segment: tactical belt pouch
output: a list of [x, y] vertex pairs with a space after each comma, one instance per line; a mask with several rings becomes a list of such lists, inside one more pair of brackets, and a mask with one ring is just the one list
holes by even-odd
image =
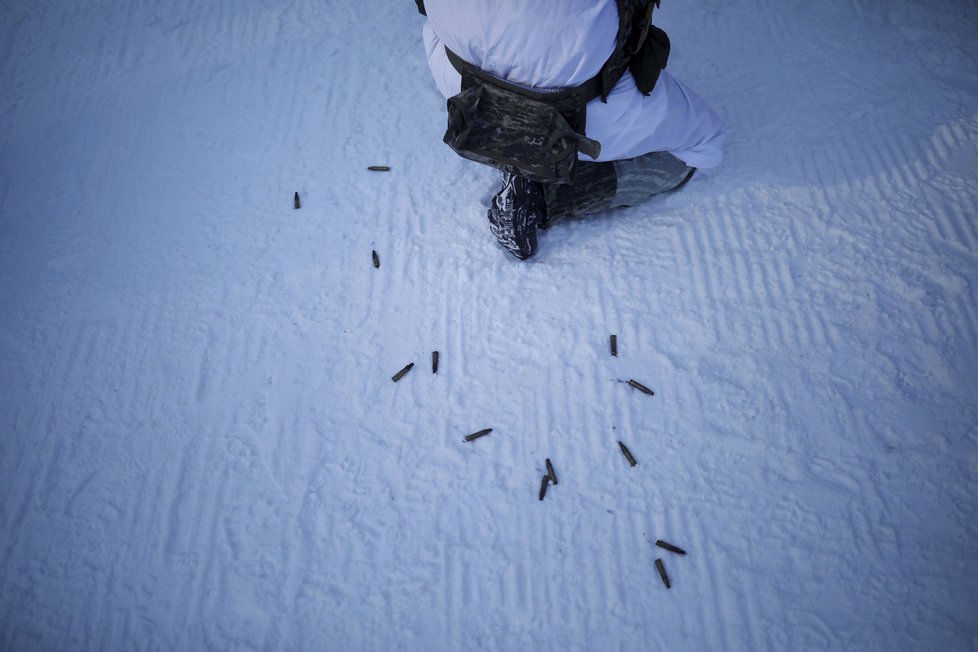
[[591, 89], [584, 86], [547, 93], [533, 92], [488, 75], [448, 51], [449, 59], [462, 76], [462, 92], [448, 99], [448, 126], [443, 141], [462, 157], [545, 183], [570, 183], [579, 150], [594, 159], [600, 154], [600, 143], [584, 136], [586, 107]]

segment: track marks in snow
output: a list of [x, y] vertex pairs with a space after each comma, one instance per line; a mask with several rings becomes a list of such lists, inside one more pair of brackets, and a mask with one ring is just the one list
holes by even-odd
[[963, 181], [974, 182], [978, 160], [978, 138], [974, 125], [968, 124], [968, 132], [962, 125], [951, 125], [937, 129], [931, 142], [932, 154], [928, 157], [930, 165], [942, 173], [926, 196], [940, 203], [924, 215], [940, 239], [957, 246], [972, 256], [978, 251], [978, 232], [973, 217], [978, 209], [978, 201], [973, 195], [952, 192]]

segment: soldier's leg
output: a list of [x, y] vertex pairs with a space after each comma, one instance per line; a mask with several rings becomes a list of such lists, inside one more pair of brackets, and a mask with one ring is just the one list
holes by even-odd
[[546, 225], [548, 226], [559, 220], [573, 216], [579, 217], [602, 211], [611, 208], [617, 191], [617, 175], [614, 162], [601, 162], [597, 163], [578, 161], [574, 169], [574, 181], [569, 184], [550, 184], [546, 186], [547, 220]]
[[559, 219], [571, 216], [583, 216], [616, 207], [632, 206], [655, 195], [677, 189], [687, 182], [695, 171], [673, 155], [666, 152], [653, 152], [636, 158], [598, 163], [579, 161], [575, 167], [574, 183], [548, 186], [547, 193], [548, 225]]

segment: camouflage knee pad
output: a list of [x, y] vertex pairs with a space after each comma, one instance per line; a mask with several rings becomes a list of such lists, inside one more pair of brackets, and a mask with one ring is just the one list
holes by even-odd
[[682, 161], [668, 152], [653, 152], [636, 158], [614, 161], [617, 184], [616, 194], [612, 202], [612, 207], [633, 206], [655, 195], [675, 189], [687, 179], [691, 169]]

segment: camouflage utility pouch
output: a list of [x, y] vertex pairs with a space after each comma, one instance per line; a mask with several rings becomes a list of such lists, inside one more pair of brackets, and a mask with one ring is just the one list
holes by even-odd
[[570, 183], [579, 150], [594, 159], [600, 154], [600, 143], [583, 135], [587, 102], [590, 98], [578, 88], [545, 93], [534, 92], [487, 75], [461, 60], [449, 51], [449, 58], [462, 75], [462, 92], [448, 100], [448, 126], [443, 141], [465, 158], [544, 183]]

